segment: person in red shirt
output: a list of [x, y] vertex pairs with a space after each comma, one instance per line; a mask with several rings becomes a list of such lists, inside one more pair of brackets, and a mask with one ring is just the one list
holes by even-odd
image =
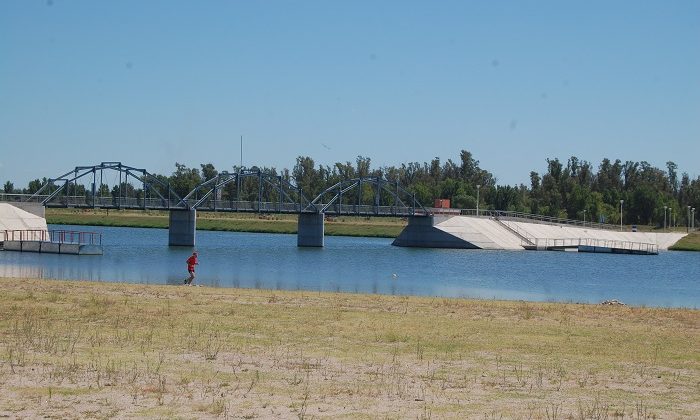
[[185, 279], [184, 282], [185, 285], [191, 285], [195, 277], [195, 265], [198, 265], [197, 258], [198, 258], [198, 254], [196, 251], [186, 260], [187, 264], [187, 268], [189, 273], [189, 278]]

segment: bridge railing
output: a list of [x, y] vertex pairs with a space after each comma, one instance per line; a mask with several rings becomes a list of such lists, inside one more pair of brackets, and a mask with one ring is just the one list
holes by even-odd
[[501, 219], [508, 218], [517, 221], [522, 221], [541, 224], [562, 225], [569, 225], [579, 227], [610, 230], [619, 230], [620, 226], [616, 225], [601, 223], [562, 218], [512, 211], [493, 210], [485, 209], [479, 209], [478, 214], [476, 209], [460, 209], [460, 215], [501, 218]]
[[515, 224], [511, 224], [506, 220], [502, 220], [499, 218], [495, 218], [496, 222], [499, 223], [507, 229], [511, 230], [514, 233], [521, 239], [521, 246], [534, 245], [535, 238], [529, 235], [529, 233], [519, 227]]
[[102, 234], [93, 232], [62, 230], [51, 230], [29, 229], [27, 230], [4, 230], [0, 231], [0, 242], [9, 241], [34, 241], [71, 244], [90, 245], [102, 245]]
[[34, 196], [31, 194], [12, 194], [0, 193], [0, 202], [36, 202], [40, 203], [47, 197], [46, 195], [38, 196]]
[[[304, 206], [297, 203], [261, 202], [253, 201], [217, 200], [212, 200], [205, 206], [199, 207], [198, 210], [203, 211], [210, 211], [214, 210], [219, 211], [264, 212], [275, 213], [273, 212], [288, 213], [313, 212], [317, 208], [326, 206], [322, 203], [316, 204], [316, 208], [308, 205]], [[410, 207], [396, 206], [381, 206], [349, 204], [333, 204], [327, 208], [325, 214], [340, 215], [375, 215], [404, 217], [407, 216], [428, 214], [421, 209], [414, 209]]]
[[403, 217], [417, 215], [427, 215], [428, 213], [422, 209], [404, 206], [385, 206], [346, 204], [333, 204], [327, 208], [325, 214], [342, 215], [361, 215], [365, 216], [376, 215]]
[[[166, 200], [158, 198], [141, 198], [102, 196], [64, 196], [56, 196], [51, 202], [47, 203], [47, 207], [91, 208], [116, 209], [159, 209], [163, 210], [185, 208], [183, 204], [176, 200]], [[320, 203], [311, 208], [307, 203], [303, 204], [274, 201], [240, 201], [223, 199], [221, 200], [211, 200], [197, 209], [201, 211], [216, 211], [282, 213], [299, 213], [325, 207], [325, 203]], [[332, 204], [327, 209], [326, 213], [336, 215], [352, 215], [367, 216], [374, 215], [404, 217], [415, 215], [426, 215], [430, 213], [430, 209], [415, 208], [406, 206], [398, 206], [384, 205], [378, 206], [366, 204]], [[31, 196], [24, 194], [4, 194], [0, 199], [8, 197], [8, 201], [23, 201]], [[33, 201], [41, 202], [41, 198]]]
[[197, 210], [202, 211], [213, 211], [252, 212], [262, 212], [271, 213], [275, 212], [288, 213], [298, 213], [304, 210], [301, 204], [295, 203], [281, 203], [277, 201], [273, 202], [267, 201], [260, 202], [256, 201], [217, 200], [216, 200], [212, 200], [207, 203], [207, 205], [198, 207]]
[[170, 200], [158, 198], [139, 198], [125, 197], [97, 196], [93, 197], [92, 196], [80, 196], [62, 196], [54, 198], [51, 202], [46, 204], [47, 207], [65, 207], [88, 208], [96, 207], [97, 208], [130, 208], [137, 209], [141, 208], [156, 209], [185, 208], [181, 204], [180, 206], [177, 199]]

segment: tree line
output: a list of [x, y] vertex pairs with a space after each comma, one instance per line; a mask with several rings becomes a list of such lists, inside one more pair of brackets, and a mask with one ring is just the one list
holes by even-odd
[[[665, 169], [657, 168], [645, 161], [639, 162], [604, 159], [596, 168], [592, 163], [572, 156], [565, 163], [557, 158], [546, 159], [546, 168], [541, 173], [534, 171], [529, 173], [530, 185], [499, 185], [495, 176], [481, 167], [469, 151], [461, 150], [458, 160], [447, 159], [444, 163], [437, 157], [428, 162], [412, 162], [394, 166], [372, 167], [370, 157], [359, 156], [352, 162], [337, 162], [332, 165], [317, 164], [310, 156], [298, 156], [293, 169], [259, 168], [265, 173], [283, 178], [302, 188], [306, 196], [312, 198], [336, 182], [359, 177], [382, 177], [392, 182], [398, 181], [403, 187], [414, 194], [417, 200], [427, 207], [432, 206], [435, 198], [450, 199], [453, 208], [475, 208], [479, 199], [479, 208], [524, 212], [571, 219], [584, 219], [597, 222], [619, 223], [621, 206], [624, 224], [663, 225], [665, 205], [668, 209], [668, 223], [682, 225], [687, 222], [687, 206], [697, 208], [700, 203], [700, 177], [693, 179], [686, 173], [679, 174], [677, 164], [667, 161]], [[169, 175], [155, 174], [156, 178], [183, 197], [200, 183], [215, 177], [220, 173], [210, 162], [192, 168], [175, 162], [175, 170]], [[138, 197], [144, 192], [129, 182], [110, 187], [104, 183], [95, 188], [100, 196], [126, 194]], [[32, 180], [26, 188], [16, 188], [9, 180], [3, 186], [3, 192], [33, 194], [46, 182], [45, 178]], [[71, 194], [87, 194], [86, 186], [74, 185]], [[230, 171], [235, 172], [241, 168], [234, 166]], [[250, 186], [250, 196], [255, 188]]]

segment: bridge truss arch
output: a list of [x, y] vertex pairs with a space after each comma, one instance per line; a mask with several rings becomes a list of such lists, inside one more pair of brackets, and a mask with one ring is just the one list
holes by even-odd
[[320, 193], [311, 203], [316, 212], [334, 215], [377, 216], [395, 216], [400, 217], [427, 215], [431, 213], [415, 198], [415, 194], [405, 189], [396, 181], [390, 181], [381, 177], [360, 177], [339, 182]]
[[[134, 167], [117, 162], [103, 162], [97, 165], [89, 166], [77, 166], [72, 170], [56, 178], [49, 178], [35, 193], [28, 197], [25, 201], [40, 201], [46, 207], [103, 208], [112, 209], [182, 209], [186, 208], [181, 197], [176, 193], [167, 181], [143, 169]], [[113, 185], [111, 190], [108, 185]], [[137, 182], [135, 187], [133, 181]]]
[[33, 194], [22, 201], [40, 202], [47, 207], [59, 207], [158, 210], [189, 210], [235, 212], [280, 213], [309, 213], [336, 215], [375, 216], [394, 216], [399, 217], [429, 215], [429, 211], [416, 199], [414, 194], [404, 188], [396, 181], [391, 181], [381, 177], [365, 177], [343, 180], [324, 190], [311, 201], [302, 189], [287, 177], [255, 167], [248, 169], [242, 168], [235, 172], [224, 171], [197, 185], [183, 197], [178, 194], [165, 176], [153, 174], [144, 169], [134, 167], [118, 162], [103, 162], [92, 166], [78, 166], [58, 177], [49, 179]]
[[183, 198], [183, 202], [188, 208], [207, 211], [257, 212], [262, 213], [289, 213], [316, 212], [315, 208], [301, 189], [282, 176], [254, 167], [250, 169], [241, 169], [235, 172], [221, 172], [215, 177], [205, 181], [196, 186], [188, 195]]

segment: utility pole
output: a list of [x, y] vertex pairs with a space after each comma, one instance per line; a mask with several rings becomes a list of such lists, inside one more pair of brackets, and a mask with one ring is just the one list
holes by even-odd
[[676, 227], [675, 218], [675, 214], [673, 210], [673, 207], [671, 207], [670, 210], [670, 218], [669, 223], [670, 223], [672, 228], [674, 228]]
[[477, 192], [477, 196], [476, 211], [476, 215], [478, 218], [479, 214], [479, 193], [481, 185], [479, 183], [477, 186], [476, 184]]
[[621, 199], [620, 202], [620, 231], [622, 232], [623, 219], [623, 215], [622, 210], [623, 212], [623, 206], [624, 200]]

